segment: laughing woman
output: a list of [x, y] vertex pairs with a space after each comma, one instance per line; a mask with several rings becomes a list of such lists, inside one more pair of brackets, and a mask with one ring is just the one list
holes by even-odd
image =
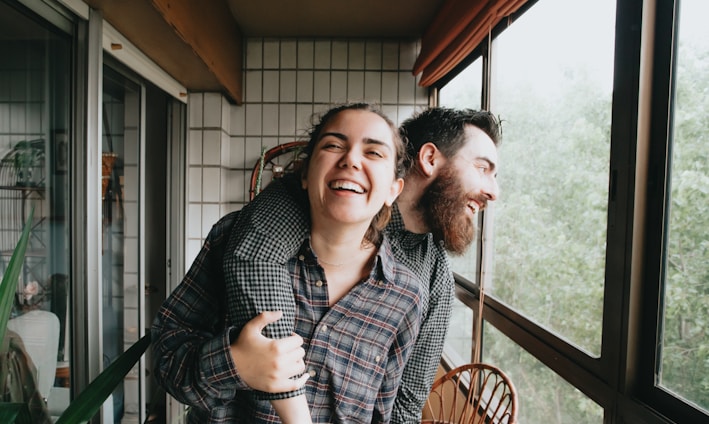
[[[279, 243], [279, 234], [270, 234], [251, 227], [236, 213], [228, 215], [215, 225], [210, 237], [227, 238], [223, 264], [230, 324], [231, 368], [225, 371], [234, 374], [234, 398], [219, 408], [191, 411], [190, 422], [228, 422], [278, 422], [291, 423], [324, 422], [388, 422], [404, 367], [420, 328], [422, 291], [428, 284], [395, 258], [396, 245], [382, 233], [390, 217], [390, 208], [403, 187], [403, 144], [393, 123], [380, 112], [367, 104], [353, 104], [330, 109], [311, 132], [301, 178], [302, 189], [297, 193], [309, 212], [310, 226], [296, 254], [282, 260], [275, 256], [283, 250]], [[253, 332], [243, 331], [254, 316], [263, 313], [263, 324], [273, 321], [268, 311], [282, 311], [282, 318], [266, 327], [264, 334], [271, 339], [253, 339]], [[180, 294], [179, 287], [161, 308], [154, 328], [164, 329]], [[203, 366], [207, 366], [211, 358], [194, 357]], [[299, 376], [282, 385], [284, 373], [289, 376]], [[264, 346], [262, 350], [253, 350], [258, 343]]]

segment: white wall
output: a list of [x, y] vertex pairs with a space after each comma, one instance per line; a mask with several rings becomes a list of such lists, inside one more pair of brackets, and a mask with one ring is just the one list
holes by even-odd
[[312, 115], [330, 108], [333, 104], [362, 100], [379, 104], [392, 120], [398, 124], [428, 104], [428, 90], [417, 86], [417, 79], [410, 73], [420, 46], [415, 41], [292, 39], [253, 38], [245, 43], [244, 102], [241, 106], [232, 105], [219, 93], [193, 93], [189, 95], [188, 170], [186, 268], [193, 261], [212, 225], [224, 214], [239, 209], [248, 201], [251, 170], [265, 148], [302, 138], [309, 126]]

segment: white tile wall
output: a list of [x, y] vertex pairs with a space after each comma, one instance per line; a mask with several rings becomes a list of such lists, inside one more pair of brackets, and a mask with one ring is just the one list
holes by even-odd
[[220, 165], [221, 161], [221, 132], [217, 129], [205, 129], [202, 134], [202, 165]]
[[218, 93], [204, 93], [203, 102], [203, 126], [206, 128], [221, 128], [221, 107], [222, 95]]
[[248, 201], [251, 173], [264, 148], [303, 138], [309, 127], [312, 114], [327, 110], [335, 103], [363, 100], [380, 104], [383, 111], [397, 124], [428, 104], [427, 90], [418, 86], [411, 70], [420, 46], [417, 42], [384, 40], [348, 40], [253, 38], [246, 40], [244, 56], [244, 104], [232, 105], [218, 93], [191, 93], [188, 100], [189, 129], [188, 134], [188, 185], [186, 267], [196, 256], [204, 238], [215, 222], [226, 213], [239, 209]]
[[314, 69], [331, 69], [331, 42], [326, 40], [316, 40], [314, 44], [315, 49], [314, 56]]

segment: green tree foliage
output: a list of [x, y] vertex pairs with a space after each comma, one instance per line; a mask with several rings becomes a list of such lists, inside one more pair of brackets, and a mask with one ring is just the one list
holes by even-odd
[[[584, 72], [565, 71], [566, 80], [560, 80], [555, 94], [535, 92], [524, 86], [500, 88], [506, 101], [502, 110], [504, 140], [500, 149], [502, 166], [499, 177], [502, 195], [495, 208], [494, 274], [491, 292], [498, 298], [593, 355], [600, 354], [605, 264], [610, 146], [610, 95], [593, 84]], [[520, 422], [570, 423], [597, 423], [602, 421], [602, 409], [530, 355], [493, 330], [486, 330], [484, 359], [502, 365], [523, 394], [520, 412]]]
[[609, 164], [610, 96], [592, 85], [583, 74], [574, 75], [560, 87], [558, 96], [539, 95], [520, 86], [505, 105], [503, 120], [504, 140], [501, 146], [501, 160], [503, 164], [499, 178], [503, 191], [496, 215], [494, 293], [508, 303], [593, 354], [598, 354], [600, 350], [606, 235], [606, 225]]
[[674, 133], [672, 149], [672, 170], [669, 211], [670, 215], [667, 239], [667, 248], [662, 357], [661, 384], [703, 408], [709, 409], [709, 236], [709, 212], [706, 207], [709, 203], [709, 80], [709, 51], [701, 51], [694, 46], [682, 45], [679, 52], [674, 120]]

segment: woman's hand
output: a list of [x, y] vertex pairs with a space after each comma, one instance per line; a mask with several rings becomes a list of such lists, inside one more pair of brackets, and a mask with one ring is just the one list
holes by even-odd
[[[270, 393], [286, 392], [296, 390], [304, 385], [309, 376], [305, 371], [304, 358], [305, 352], [302, 347], [303, 339], [297, 334], [281, 339], [271, 339], [263, 336], [262, 331], [265, 326], [280, 319], [282, 312], [278, 311], [262, 312], [246, 324], [242, 329], [237, 339], [231, 346], [231, 354], [237, 371], [243, 381], [253, 389]], [[296, 379], [290, 379], [295, 376], [301, 376]]]

